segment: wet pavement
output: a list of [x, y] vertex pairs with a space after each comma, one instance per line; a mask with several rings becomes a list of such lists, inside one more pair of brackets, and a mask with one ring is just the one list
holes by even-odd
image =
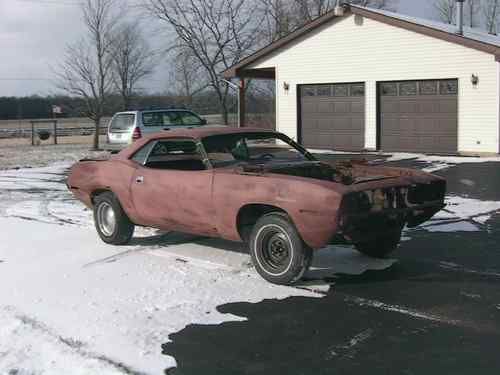
[[[379, 271], [368, 271], [358, 276], [340, 274], [324, 281], [332, 286], [321, 298], [290, 297], [284, 300], [268, 300], [258, 303], [234, 303], [217, 307], [220, 312], [245, 317], [246, 321], [224, 323], [220, 325], [191, 325], [169, 337], [170, 341], [162, 346], [163, 353], [175, 357], [178, 367], [165, 370], [169, 374], [305, 374], [491, 374], [500, 372], [500, 358], [498, 351], [500, 340], [500, 215], [493, 214], [474, 230], [454, 230], [432, 231], [419, 228], [406, 232], [404, 241], [393, 257], [398, 260], [389, 268]], [[500, 201], [500, 163], [462, 163], [434, 173], [447, 177], [450, 195], [483, 201]], [[396, 166], [427, 168], [429, 163], [406, 161], [386, 163]], [[330, 160], [336, 156], [323, 156]]]

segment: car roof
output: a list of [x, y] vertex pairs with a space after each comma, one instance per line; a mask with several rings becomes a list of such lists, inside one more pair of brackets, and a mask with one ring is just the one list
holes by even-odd
[[137, 141], [131, 146], [119, 153], [119, 156], [128, 159], [140, 148], [151, 140], [178, 138], [183, 138], [202, 139], [210, 136], [219, 135], [254, 133], [276, 133], [275, 131], [267, 129], [255, 128], [235, 128], [224, 126], [212, 126], [208, 125], [206, 126], [191, 128], [183, 128], [154, 133], [144, 137]]
[[166, 108], [164, 109], [138, 109], [140, 110], [123, 111], [117, 112], [113, 115], [126, 114], [132, 114], [145, 113], [166, 112], [174, 111], [177, 112], [188, 112], [197, 114], [195, 112], [189, 109], [183, 108]]

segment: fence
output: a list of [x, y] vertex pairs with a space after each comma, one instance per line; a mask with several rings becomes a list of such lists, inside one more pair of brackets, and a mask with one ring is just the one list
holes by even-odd
[[[31, 119], [22, 120], [0, 120], [0, 139], [13, 138], [35, 138], [41, 132], [45, 131], [53, 135], [54, 133], [53, 119]], [[84, 118], [59, 118], [57, 121], [57, 137], [82, 136], [89, 136], [94, 134], [95, 125], [90, 119]], [[269, 116], [269, 114], [248, 114], [247, 121], [247, 126], [269, 127], [274, 126], [274, 116]], [[208, 120], [208, 124], [222, 124], [222, 115], [207, 115], [202, 117]], [[100, 135], [106, 135], [108, 125], [110, 118], [106, 117], [101, 120], [100, 127]], [[233, 124], [235, 115], [230, 115], [230, 124]]]

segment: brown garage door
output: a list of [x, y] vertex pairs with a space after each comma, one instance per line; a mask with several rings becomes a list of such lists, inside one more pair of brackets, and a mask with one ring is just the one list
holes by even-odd
[[300, 87], [300, 140], [307, 148], [321, 148], [341, 150], [363, 150], [365, 143], [365, 87], [363, 83], [351, 83], [349, 84], [338, 84], [304, 85]]
[[379, 135], [381, 151], [399, 151], [437, 153], [456, 153], [458, 145], [458, 80], [427, 80], [421, 81], [387, 82], [379, 83], [380, 110]]

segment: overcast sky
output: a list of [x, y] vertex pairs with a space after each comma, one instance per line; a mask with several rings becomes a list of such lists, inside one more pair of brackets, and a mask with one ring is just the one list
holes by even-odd
[[[0, 14], [2, 18], [0, 26], [0, 96], [17, 96], [37, 94], [44, 95], [55, 93], [51, 79], [52, 75], [51, 68], [60, 60], [66, 44], [78, 39], [83, 30], [78, 0], [0, 0]], [[400, 0], [398, 12], [423, 17], [435, 18], [431, 0]], [[159, 64], [157, 71], [148, 88], [152, 91], [160, 91], [168, 83], [168, 63], [164, 61]], [[157, 29], [151, 27], [147, 32], [157, 40], [161, 40], [166, 37], [159, 37]]]

